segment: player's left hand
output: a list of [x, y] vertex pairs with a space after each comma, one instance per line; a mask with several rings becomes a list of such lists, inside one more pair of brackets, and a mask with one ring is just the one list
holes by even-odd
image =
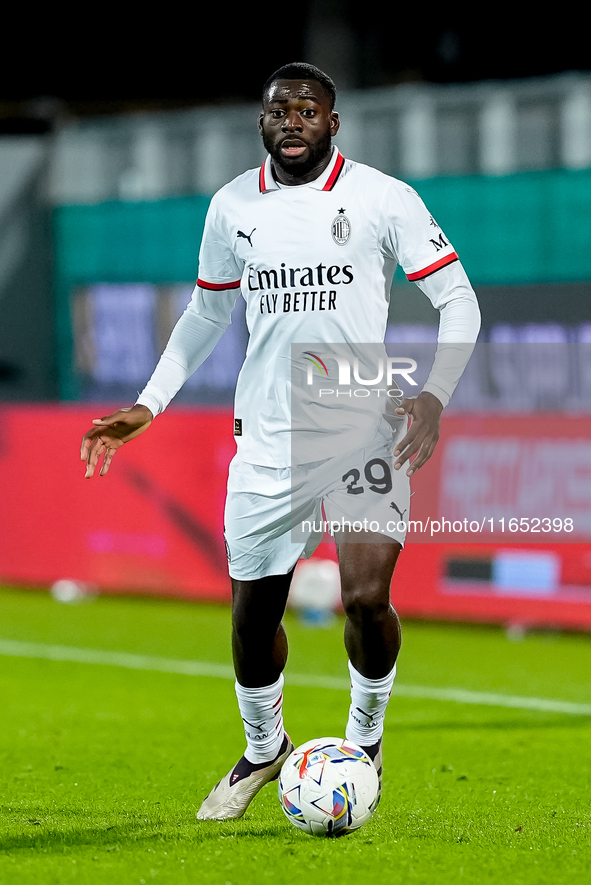
[[423, 390], [416, 398], [404, 398], [402, 406], [396, 409], [398, 415], [407, 414], [411, 415], [412, 423], [406, 435], [395, 448], [394, 455], [397, 459], [393, 469], [398, 470], [416, 454], [416, 457], [406, 472], [409, 477], [427, 462], [431, 456], [439, 438], [440, 426], [440, 417], [443, 407], [442, 403], [432, 394]]

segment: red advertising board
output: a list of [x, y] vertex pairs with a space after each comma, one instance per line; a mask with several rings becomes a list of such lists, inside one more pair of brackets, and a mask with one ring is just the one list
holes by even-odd
[[[91, 419], [114, 410], [106, 405], [4, 406], [0, 409], [0, 581], [45, 587], [64, 577], [94, 585], [102, 592], [132, 592], [226, 600], [230, 596], [223, 536], [223, 514], [227, 468], [235, 451], [231, 409], [170, 409], [147, 433], [119, 451], [107, 477], [86, 480], [78, 454], [81, 436], [91, 425]], [[591, 629], [591, 417], [552, 415], [444, 417], [441, 440], [431, 461], [413, 479], [412, 526], [394, 578], [393, 597], [399, 612], [405, 616], [540, 624]], [[318, 555], [334, 558], [334, 546], [324, 543]]]
[[410, 616], [553, 625], [590, 630], [591, 624], [591, 417], [551, 413], [524, 416], [492, 415], [446, 416], [442, 421], [442, 435], [431, 461], [413, 478], [411, 520], [405, 553], [401, 556], [394, 580], [393, 594], [400, 611]]
[[163, 418], [155, 421], [150, 431], [117, 453], [108, 476], [84, 480], [84, 465], [79, 459], [80, 441], [94, 418], [114, 411], [111, 405], [3, 407], [0, 413], [0, 486], [2, 501], [2, 530], [0, 534], [0, 578], [5, 581], [45, 585], [66, 577], [92, 584], [105, 592], [146, 592], [225, 599], [230, 597], [223, 534], [223, 513], [227, 467], [235, 451], [230, 410], [185, 411], [171, 409]]

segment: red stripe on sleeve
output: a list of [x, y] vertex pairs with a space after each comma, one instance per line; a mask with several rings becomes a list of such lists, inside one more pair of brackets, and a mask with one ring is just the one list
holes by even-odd
[[336, 161], [335, 166], [326, 183], [322, 190], [325, 191], [330, 191], [333, 187], [341, 171], [344, 164], [345, 160], [344, 156], [339, 152]]
[[239, 288], [241, 284], [241, 280], [225, 283], [211, 283], [200, 279], [197, 280], [197, 285], [203, 288], [210, 290], [223, 290]]
[[414, 281], [422, 279], [426, 277], [454, 261], [458, 260], [458, 256], [456, 252], [453, 252], [448, 255], [443, 257], [427, 267], [419, 271], [407, 275], [407, 279], [410, 281]]

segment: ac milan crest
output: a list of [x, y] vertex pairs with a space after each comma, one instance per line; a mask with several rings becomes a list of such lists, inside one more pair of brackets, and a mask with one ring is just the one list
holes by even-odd
[[332, 223], [332, 227], [331, 231], [334, 242], [340, 245], [345, 245], [349, 239], [351, 231], [351, 226], [349, 220], [344, 214], [345, 209], [341, 209]]

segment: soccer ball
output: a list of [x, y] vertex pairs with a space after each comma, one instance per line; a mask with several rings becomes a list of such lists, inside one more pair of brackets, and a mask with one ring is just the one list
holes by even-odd
[[371, 759], [358, 745], [343, 739], [327, 737], [309, 741], [294, 750], [283, 764], [278, 781], [279, 798], [283, 811], [292, 824], [307, 833], [313, 835], [334, 837], [350, 833], [362, 826], [371, 816], [379, 801], [379, 782], [376, 769]]

